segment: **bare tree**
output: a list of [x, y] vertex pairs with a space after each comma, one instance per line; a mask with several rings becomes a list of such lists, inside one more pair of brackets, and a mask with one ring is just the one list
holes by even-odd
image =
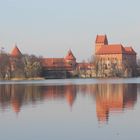
[[40, 77], [41, 76], [42, 68], [40, 60], [41, 59], [33, 55], [25, 55], [24, 58], [24, 67], [25, 73], [27, 78], [36, 77]]
[[1, 52], [0, 57], [0, 79], [5, 79], [8, 78], [6, 79], [10, 78], [10, 66], [9, 55], [4, 52]]
[[22, 55], [21, 57], [10, 57], [11, 69], [11, 78], [25, 78], [24, 63]]

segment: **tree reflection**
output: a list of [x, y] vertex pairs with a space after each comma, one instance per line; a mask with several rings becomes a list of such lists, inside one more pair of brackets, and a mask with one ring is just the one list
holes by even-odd
[[22, 105], [31, 104], [35, 104], [38, 102], [36, 101], [51, 100], [59, 100], [66, 99], [66, 100], [70, 106], [72, 106], [75, 100], [76, 96], [76, 87], [75, 85], [57, 86], [45, 86], [27, 85], [22, 85], [18, 84], [20, 85], [0, 85], [0, 105], [2, 110], [5, 110], [5, 108], [11, 106], [14, 112], [18, 113], [19, 112]]
[[11, 85], [0, 85], [0, 110], [4, 110], [3, 111], [7, 108], [12, 108], [15, 113], [19, 113], [22, 107], [29, 104], [37, 104], [38, 102], [39, 101], [44, 102], [42, 101], [59, 100], [65, 100], [71, 108], [78, 97], [77, 94], [87, 96], [95, 100], [96, 104], [96, 114], [99, 122], [104, 122], [108, 121], [109, 117], [109, 114], [115, 112], [121, 112], [125, 109], [133, 107], [137, 99], [137, 85], [135, 84], [105, 84], [85, 85], [55, 85], [51, 86], [35, 85], [24, 85], [20, 84], [16, 85], [15, 84]]

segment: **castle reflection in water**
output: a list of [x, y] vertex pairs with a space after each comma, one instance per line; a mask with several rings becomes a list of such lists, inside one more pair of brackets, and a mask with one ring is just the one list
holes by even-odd
[[108, 121], [109, 116], [110, 112], [117, 112], [115, 111], [121, 112], [125, 109], [128, 109], [133, 107], [137, 100], [137, 84], [104, 84], [84, 85], [66, 85], [52, 86], [32, 85], [24, 85], [18, 84], [20, 85], [16, 85], [12, 84], [14, 85], [0, 85], [0, 111], [5, 111], [8, 107], [12, 108], [15, 113], [20, 113], [21, 108], [25, 105], [30, 104], [37, 104], [39, 100], [40, 101], [53, 100], [63, 100], [67, 102], [70, 106], [73, 106], [74, 102], [76, 102], [76, 98], [78, 94], [90, 96], [92, 99], [96, 101], [96, 111], [97, 117], [99, 122], [104, 122]]

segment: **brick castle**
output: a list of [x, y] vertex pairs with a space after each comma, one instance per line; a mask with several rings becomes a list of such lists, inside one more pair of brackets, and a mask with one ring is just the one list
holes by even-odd
[[[92, 64], [91, 62], [85, 63], [87, 62], [81, 63], [77, 63], [76, 58], [71, 50], [69, 50], [64, 58], [42, 58], [41, 61], [43, 69], [43, 76], [46, 78], [64, 78], [76, 76], [83, 77], [103, 77], [122, 76], [126, 76], [126, 77], [130, 76], [135, 76], [136, 68], [136, 53], [133, 49], [132, 47], [125, 47], [121, 44], [110, 44], [109, 45], [108, 40], [106, 35], [97, 35], [95, 42], [95, 59]], [[11, 53], [11, 56], [16, 57], [18, 57], [22, 55], [21, 51], [19, 50], [17, 46], [15, 46]]]

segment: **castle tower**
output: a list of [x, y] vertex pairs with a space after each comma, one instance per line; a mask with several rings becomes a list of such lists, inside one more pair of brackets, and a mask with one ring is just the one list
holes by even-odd
[[108, 45], [108, 43], [107, 36], [105, 35], [97, 35], [95, 42], [95, 55], [99, 49], [104, 45]]
[[22, 56], [22, 54], [18, 48], [16, 44], [15, 45], [13, 49], [10, 54], [12, 57], [18, 57]]
[[71, 63], [73, 65], [77, 64], [76, 63], [76, 59], [71, 50], [69, 50], [65, 58], [64, 58], [66, 62]]

